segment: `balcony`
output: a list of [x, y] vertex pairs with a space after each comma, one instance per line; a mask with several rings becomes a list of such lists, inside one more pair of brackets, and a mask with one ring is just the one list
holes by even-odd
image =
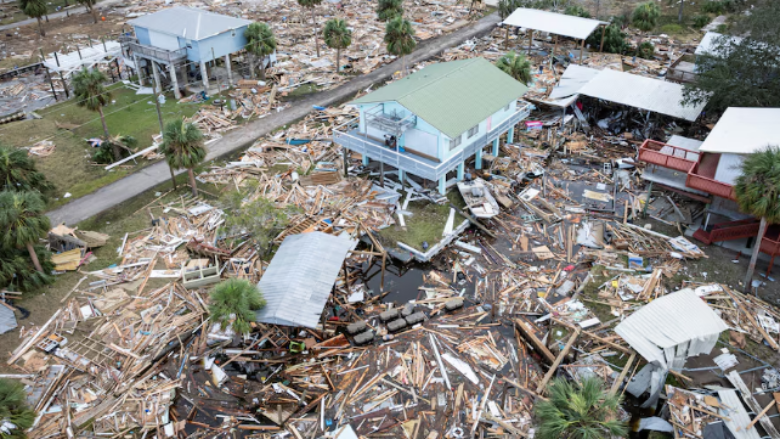
[[137, 42], [137, 40], [129, 38], [125, 38], [120, 42], [131, 51], [131, 55], [135, 55], [165, 64], [174, 64], [185, 61], [187, 58], [187, 48], [182, 48], [174, 50], [168, 50], [151, 46], [144, 45]]
[[375, 107], [365, 112], [365, 116], [367, 125], [377, 128], [389, 134], [399, 137], [407, 130], [414, 127], [418, 118], [413, 114], [403, 117], [397, 114], [387, 114], [382, 111], [382, 104]]
[[642, 145], [639, 150], [639, 160], [664, 167], [688, 173], [699, 160], [700, 156], [699, 152], [666, 144], [648, 139]]
[[692, 168], [688, 173], [686, 181], [686, 186], [698, 190], [720, 197], [736, 201], [734, 190], [732, 185], [715, 180], [714, 178], [720, 158], [720, 154], [714, 154], [703, 154], [698, 162]]
[[[380, 141], [359, 132], [357, 118], [334, 129], [333, 134], [334, 142], [350, 150], [354, 151], [391, 166], [425, 179], [435, 181], [444, 176], [462, 162], [505, 132], [511, 127], [528, 117], [533, 106], [531, 104], [522, 102], [517, 111], [490, 131], [449, 157], [443, 162], [427, 159], [408, 152], [401, 152], [388, 148]], [[414, 145], [408, 145], [408, 149], [414, 149]]]

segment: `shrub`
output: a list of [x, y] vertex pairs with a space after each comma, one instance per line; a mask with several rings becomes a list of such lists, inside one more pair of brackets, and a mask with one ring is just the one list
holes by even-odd
[[586, 18], [590, 18], [591, 16], [589, 12], [585, 8], [580, 5], [571, 5], [566, 8], [564, 13], [567, 15], [576, 16]]
[[693, 18], [693, 25], [696, 29], [700, 29], [706, 26], [710, 21], [710, 17], [706, 15], [698, 15], [694, 17]]
[[636, 55], [641, 58], [646, 59], [651, 59], [654, 57], [655, 49], [653, 44], [649, 41], [645, 41], [640, 44], [637, 49]]
[[633, 26], [645, 32], [652, 30], [658, 23], [661, 13], [659, 6], [652, 0], [638, 5], [632, 14], [631, 18]]

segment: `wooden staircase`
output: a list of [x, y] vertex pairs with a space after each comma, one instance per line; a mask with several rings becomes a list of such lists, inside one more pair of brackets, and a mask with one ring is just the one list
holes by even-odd
[[757, 236], [760, 223], [759, 219], [746, 219], [743, 220], [721, 223], [715, 225], [708, 231], [702, 228], [698, 229], [693, 235], [693, 237], [704, 244], [709, 245], [715, 242], [719, 242]]

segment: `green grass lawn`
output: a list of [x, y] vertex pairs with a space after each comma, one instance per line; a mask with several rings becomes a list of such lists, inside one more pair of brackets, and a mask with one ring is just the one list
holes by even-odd
[[[91, 159], [92, 149], [84, 140], [93, 137], [98, 137], [103, 134], [102, 125], [97, 113], [75, 105], [75, 101], [71, 100], [37, 111], [44, 119], [22, 121], [9, 124], [0, 129], [0, 143], [17, 147], [31, 146], [39, 140], [50, 139], [56, 144], [56, 151], [49, 157], [36, 159], [37, 166], [56, 186], [56, 195], [51, 199], [49, 208], [53, 208], [90, 193], [150, 163], [141, 157], [135, 165], [133, 161], [109, 171], [104, 170], [104, 165], [93, 164]], [[152, 144], [152, 135], [159, 133], [160, 127], [152, 95], [136, 95], [135, 91], [120, 84], [111, 87], [113, 102], [104, 109], [110, 135], [131, 135], [138, 139], [138, 149], [144, 149]], [[167, 121], [184, 116], [189, 117], [197, 111], [199, 104], [180, 103], [168, 98], [162, 108], [163, 120]], [[55, 123], [81, 125], [72, 131], [58, 129]], [[62, 198], [66, 192], [71, 194], [71, 198]]]
[[[406, 229], [402, 228], [397, 224], [382, 230], [378, 233], [384, 241], [394, 245], [399, 241], [422, 251], [422, 243], [427, 241], [431, 247], [443, 238], [442, 234], [448, 218], [450, 209], [450, 205], [439, 205], [426, 201], [409, 202], [407, 210], [413, 213], [412, 217], [405, 217]], [[447, 196], [452, 203], [460, 208], [464, 207], [464, 202], [456, 188], [448, 192]], [[456, 213], [454, 227], [458, 226], [465, 219], [460, 215]]]

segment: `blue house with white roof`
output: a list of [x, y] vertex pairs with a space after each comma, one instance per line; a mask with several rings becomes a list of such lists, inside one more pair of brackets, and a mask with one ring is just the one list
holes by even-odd
[[174, 7], [139, 17], [128, 22], [134, 29], [135, 37], [125, 37], [120, 40], [123, 45], [123, 53], [129, 54], [139, 73], [139, 81], [144, 85], [140, 67], [144, 63], [151, 64], [153, 73], [159, 81], [159, 69], [163, 66], [167, 69], [169, 77], [177, 98], [180, 97], [177, 78], [179, 67], [189, 62], [193, 65], [199, 65], [205, 90], [209, 90], [209, 78], [207, 64], [220, 58], [224, 59], [228, 74], [228, 82], [232, 84], [232, 76], [230, 55], [243, 49], [247, 43], [244, 33], [247, 27], [253, 21], [217, 14], [199, 9], [184, 7]]

